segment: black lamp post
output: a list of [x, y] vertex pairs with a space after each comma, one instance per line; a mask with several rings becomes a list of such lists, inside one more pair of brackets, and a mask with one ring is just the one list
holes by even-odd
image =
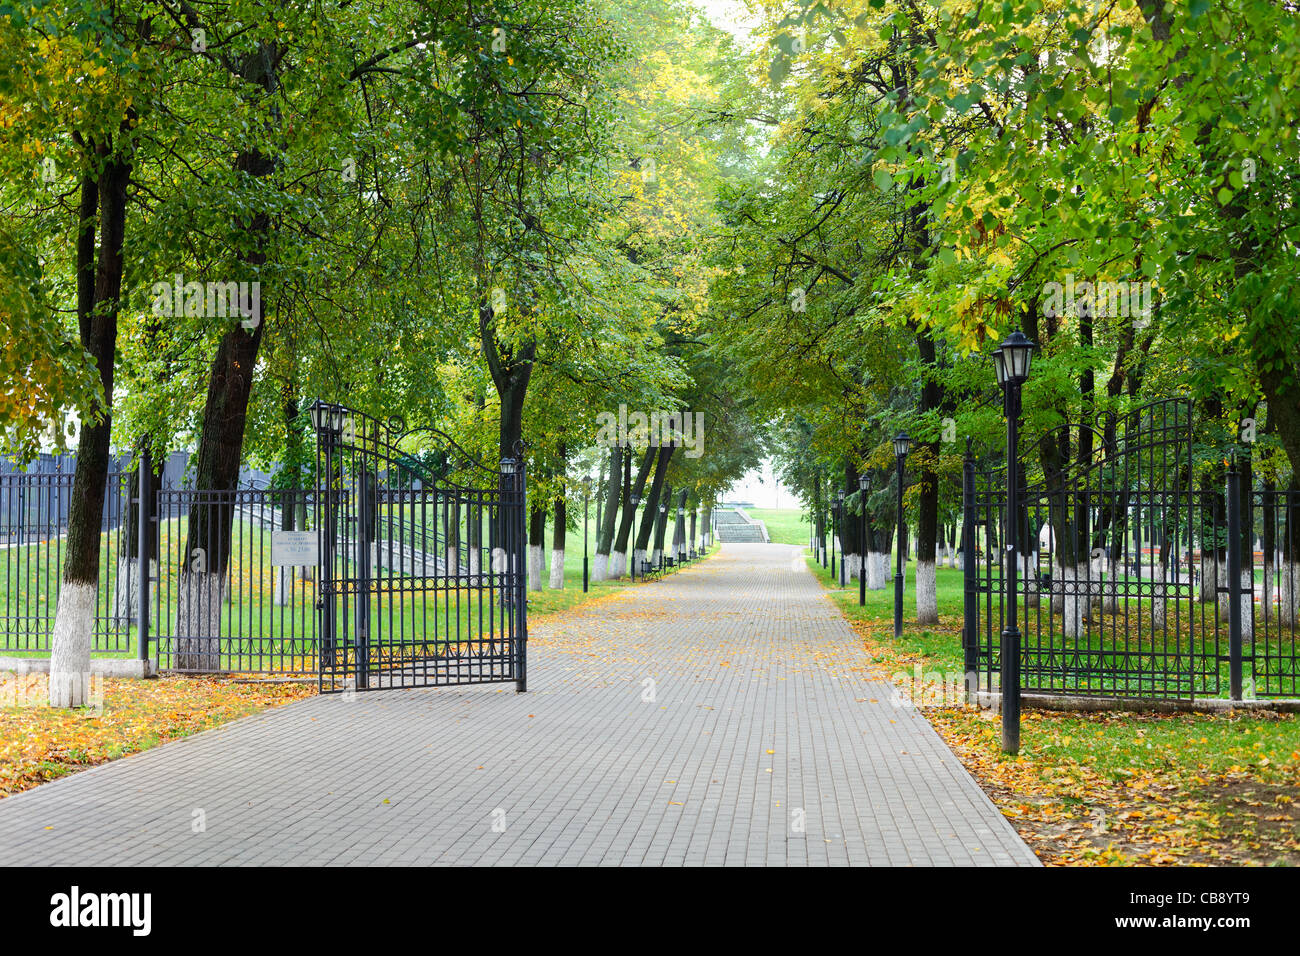
[[[659, 503], [659, 516], [658, 523], [652, 538], [651, 548], [660, 541], [661, 537], [666, 531], [666, 525], [667, 503], [662, 501]], [[668, 546], [665, 540], [660, 548], [659, 563], [660, 571], [666, 566], [666, 554]]]
[[903, 500], [905, 461], [910, 448], [911, 439], [906, 432], [901, 432], [892, 440], [897, 464], [897, 506], [898, 520], [896, 574], [894, 584], [894, 638], [902, 638], [902, 628], [904, 581], [904, 509]]
[[[676, 522], [673, 545], [676, 557], [682, 562], [688, 561], [687, 554], [687, 550], [685, 544], [685, 508], [682, 506], [677, 509], [676, 516]], [[679, 551], [676, 539], [676, 529], [681, 528], [683, 535], [683, 541]]]
[[828, 508], [819, 514], [819, 518], [822, 522], [821, 528], [822, 532], [818, 542], [818, 547], [820, 551], [820, 562], [824, 570], [828, 565], [829, 558], [827, 552], [827, 545], [824, 520], [830, 509]]
[[1004, 408], [1007, 424], [1007, 506], [1006, 549], [1007, 569], [1004, 575], [1007, 611], [1006, 624], [1001, 634], [1002, 746], [1005, 753], [1018, 754], [1020, 733], [1020, 662], [1021, 636], [1017, 625], [1018, 571], [1019, 562], [1018, 547], [1018, 420], [1021, 413], [1021, 389], [1029, 374], [1034, 343], [1017, 330], [1011, 334], [994, 353], [996, 374], [1004, 393]]
[[835, 542], [838, 535], [840, 506], [838, 500], [833, 500], [830, 505], [831, 523], [832, 523], [830, 549], [830, 575], [832, 582], [836, 577], [836, 565]]
[[636, 575], [635, 538], [635, 526], [636, 510], [640, 503], [640, 498], [638, 494], [633, 493], [628, 497], [633, 510], [632, 517], [632, 524], [631, 539], [628, 544], [629, 550], [628, 559], [631, 570], [631, 579], [635, 581]]
[[868, 485], [867, 475], [859, 474], [860, 503], [861, 517], [860, 515], [859, 564], [859, 606], [865, 606], [866, 576], [866, 566], [867, 554], [865, 550], [866, 544], [866, 510], [865, 495]]
[[843, 588], [846, 584], [845, 577], [846, 573], [843, 534], [847, 520], [847, 515], [845, 511], [845, 492], [842, 488], [837, 490], [837, 510], [840, 520], [840, 534], [839, 539], [840, 553], [839, 587]]

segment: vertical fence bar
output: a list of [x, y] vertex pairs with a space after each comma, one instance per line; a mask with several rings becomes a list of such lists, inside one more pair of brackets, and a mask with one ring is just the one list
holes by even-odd
[[524, 693], [527, 689], [527, 585], [525, 576], [527, 552], [526, 472], [523, 449], [516, 449], [517, 458], [517, 490], [515, 498], [517, 537], [517, 615], [516, 619], [517, 635], [517, 693]]
[[975, 467], [970, 441], [968, 437], [963, 466], [962, 560], [963, 568], [963, 632], [964, 670], [968, 696], [977, 691], [978, 649], [978, 607], [977, 590], [978, 586], [975, 550]]
[[371, 548], [373, 491], [371, 474], [365, 462], [355, 479], [358, 502], [356, 520], [356, 559], [358, 570], [358, 587], [354, 608], [355, 618], [354, 651], [356, 674], [356, 688], [360, 690], [368, 687], [370, 671], [370, 595], [372, 583], [372, 575], [370, 558]]
[[153, 512], [153, 505], [150, 499], [150, 489], [152, 465], [150, 452], [146, 443], [141, 449], [138, 472], [138, 497], [136, 509], [138, 565], [137, 574], [138, 591], [137, 602], [137, 630], [138, 658], [142, 661], [149, 661], [149, 560], [150, 522]]
[[1240, 550], [1241, 528], [1240, 501], [1240, 473], [1235, 455], [1227, 470], [1227, 560], [1228, 572], [1229, 656], [1231, 696], [1234, 701], [1241, 701], [1243, 692], [1243, 657], [1241, 615], [1241, 554]]

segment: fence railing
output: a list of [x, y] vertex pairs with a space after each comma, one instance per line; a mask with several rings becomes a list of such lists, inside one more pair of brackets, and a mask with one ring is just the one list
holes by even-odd
[[[318, 664], [319, 595], [314, 543], [311, 560], [296, 566], [275, 547], [281, 532], [307, 532], [317, 541], [315, 492], [307, 489], [277, 489], [255, 479], [257, 485], [224, 492], [166, 485], [146, 496], [149, 583], [145, 593], [148, 641], [143, 653], [163, 670], [213, 673], [316, 673]], [[0, 514], [5, 516], [0, 542], [0, 656], [48, 657], [64, 562], [73, 473], [47, 470], [0, 475]], [[369, 549], [369, 560], [379, 573], [465, 583], [490, 568], [491, 533], [481, 501], [456, 503], [442, 494], [437, 505], [414, 510], [400, 492], [386, 491], [375, 502], [382, 519]], [[133, 513], [139, 498], [139, 469], [109, 474], [100, 538], [100, 573], [94, 613], [92, 653], [98, 657], [139, 657], [139, 526]], [[335, 530], [334, 552], [355, 560], [357, 529], [346, 519]], [[469, 533], [472, 519], [485, 525], [478, 535]]]
[[[1192, 489], [1189, 484], [1068, 484], [1052, 491], [1023, 489], [1018, 497], [1022, 545], [1017, 590], [1021, 639], [1020, 684], [1024, 692], [1066, 696], [1187, 700], [1219, 697], [1233, 699], [1300, 697], [1300, 490], [1243, 489], [1244, 474], [1230, 467], [1221, 486]], [[1000, 634], [1006, 623], [1009, 554], [1003, 546], [1008, 519], [1005, 473], [978, 473], [968, 458], [964, 479], [965, 585], [963, 642], [966, 671], [979, 691], [997, 692], [1001, 669]]]
[[[66, 548], [69, 506], [73, 492], [73, 473], [42, 471], [0, 475], [0, 610], [0, 653], [48, 654]], [[92, 649], [97, 652], [127, 654], [133, 650], [130, 631], [135, 612], [133, 597], [137, 590], [135, 561], [129, 559], [124, 530], [130, 519], [128, 503], [135, 472], [111, 472], [108, 478], [101, 527], [100, 558], [100, 582], [96, 597]]]

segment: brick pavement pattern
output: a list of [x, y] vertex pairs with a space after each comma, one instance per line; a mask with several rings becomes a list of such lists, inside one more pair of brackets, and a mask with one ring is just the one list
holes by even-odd
[[1037, 865], [1036, 858], [916, 709], [891, 703], [891, 686], [869, 677], [867, 656], [792, 546], [729, 544], [715, 557], [653, 582], [612, 594], [531, 627], [529, 693], [518, 696], [511, 685], [386, 691], [306, 699], [0, 800], [0, 864], [127, 865], [427, 864], [530, 865]]

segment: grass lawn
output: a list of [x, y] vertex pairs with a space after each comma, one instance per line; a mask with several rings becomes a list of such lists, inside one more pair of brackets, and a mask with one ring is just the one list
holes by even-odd
[[939, 626], [910, 625], [916, 614], [909, 566], [903, 639], [893, 640], [892, 590], [868, 591], [866, 607], [858, 608], [856, 585], [842, 590], [811, 557], [808, 562], [862, 640], [880, 674], [917, 702], [933, 725], [1043, 861], [1049, 864], [1176, 865], [1205, 864], [1296, 865], [1300, 854], [1300, 715], [1244, 712], [1215, 715], [1190, 714], [1068, 713], [1027, 710], [1023, 714], [1021, 754], [1012, 758], [1001, 753], [998, 715], [924, 695], [961, 672], [961, 571], [938, 568]]
[[[271, 534], [253, 522], [238, 519], [234, 523], [229, 597], [220, 611], [220, 633], [224, 636], [222, 667], [243, 673], [271, 668], [279, 672], [314, 670], [314, 645], [317, 631], [316, 582], [293, 573], [289, 600], [277, 605], [273, 588], [279, 571], [271, 566]], [[54, 540], [0, 550], [0, 632], [8, 636], [8, 643], [0, 642], [0, 656], [45, 658], [54, 614], [53, 597], [62, 561], [62, 541]], [[372, 632], [410, 638], [423, 634], [479, 636], [479, 605], [487, 602], [487, 592], [465, 588], [435, 591], [379, 591], [371, 601]], [[101, 536], [101, 580], [97, 601], [96, 659], [136, 656], [135, 619], [111, 619], [117, 579], [118, 531]], [[180, 559], [188, 527], [186, 518], [161, 522], [162, 579], [152, 590], [151, 622], [154, 641], [174, 634], [178, 599]], [[529, 614], [544, 616], [628, 585], [630, 581], [591, 581], [588, 594], [582, 592], [582, 534], [570, 532], [565, 562], [565, 589], [529, 591]], [[593, 564], [595, 523], [589, 543]]]
[[[567, 537], [565, 557], [565, 587], [561, 590], [555, 590], [545, 587], [540, 591], [529, 591], [528, 608], [530, 619], [559, 612], [621, 589], [633, 585], [629, 578], [613, 581], [589, 581], [589, 592], [584, 594], [582, 590], [582, 572], [583, 558], [581, 528], [575, 533], [570, 531]], [[594, 569], [594, 521], [591, 529], [593, 536], [589, 543], [588, 559]], [[549, 565], [551, 554], [549, 547], [545, 550], [545, 558]]]
[[798, 545], [804, 546], [808, 544], [811, 531], [810, 526], [803, 511], [799, 509], [770, 509], [746, 508], [741, 510], [755, 520], [765, 522], [771, 543]]

